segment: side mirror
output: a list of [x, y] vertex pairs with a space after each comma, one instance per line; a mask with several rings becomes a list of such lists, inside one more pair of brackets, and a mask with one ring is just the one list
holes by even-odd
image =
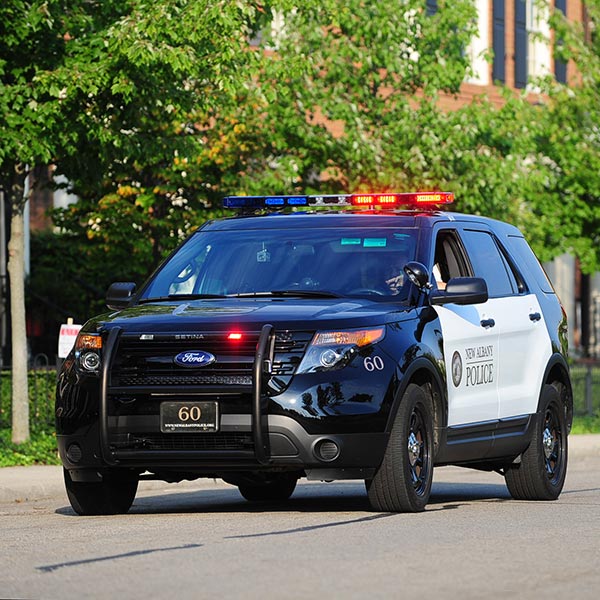
[[119, 310], [127, 307], [129, 304], [136, 290], [136, 284], [132, 282], [116, 282], [111, 284], [106, 295], [106, 304], [110, 309]]
[[488, 291], [486, 281], [481, 278], [463, 277], [451, 278], [444, 291], [433, 291], [430, 295], [430, 303], [433, 305], [441, 305], [451, 303], [462, 305], [466, 305], [483, 303], [488, 300]]
[[432, 287], [429, 281], [430, 277], [428, 269], [422, 264], [415, 261], [411, 261], [404, 266], [404, 271], [410, 281], [420, 290], [429, 289]]

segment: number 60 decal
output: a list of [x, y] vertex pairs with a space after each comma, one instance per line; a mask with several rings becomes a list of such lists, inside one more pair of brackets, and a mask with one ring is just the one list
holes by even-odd
[[380, 371], [384, 369], [384, 363], [383, 359], [379, 356], [374, 356], [372, 357], [366, 357], [363, 362], [365, 369], [370, 372], [376, 370]]

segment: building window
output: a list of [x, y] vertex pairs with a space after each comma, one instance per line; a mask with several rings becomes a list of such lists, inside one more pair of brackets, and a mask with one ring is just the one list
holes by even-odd
[[549, 2], [539, 2], [539, 0], [527, 0], [527, 22], [528, 44], [528, 76], [531, 78], [545, 76], [551, 73], [550, 67], [551, 63], [550, 32], [549, 21]]

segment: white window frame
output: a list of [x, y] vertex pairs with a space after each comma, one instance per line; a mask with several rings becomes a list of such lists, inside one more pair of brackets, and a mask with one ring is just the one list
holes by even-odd
[[[527, 59], [528, 79], [547, 76], [551, 74], [552, 54], [550, 43], [550, 29], [549, 20], [550, 8], [548, 0], [527, 0], [526, 5], [526, 26], [528, 34], [528, 48]], [[536, 85], [528, 84], [527, 88], [531, 91], [539, 91]]]

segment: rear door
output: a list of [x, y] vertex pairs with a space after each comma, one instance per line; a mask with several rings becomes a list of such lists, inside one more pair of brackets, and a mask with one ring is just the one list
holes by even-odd
[[460, 233], [476, 276], [486, 279], [490, 298], [488, 302], [488, 318], [494, 321], [494, 328], [498, 336], [498, 351], [494, 361], [498, 390], [498, 418], [503, 419], [535, 412], [543, 375], [551, 350], [544, 317], [536, 295], [528, 289], [525, 281], [495, 235], [486, 228], [466, 228]]

